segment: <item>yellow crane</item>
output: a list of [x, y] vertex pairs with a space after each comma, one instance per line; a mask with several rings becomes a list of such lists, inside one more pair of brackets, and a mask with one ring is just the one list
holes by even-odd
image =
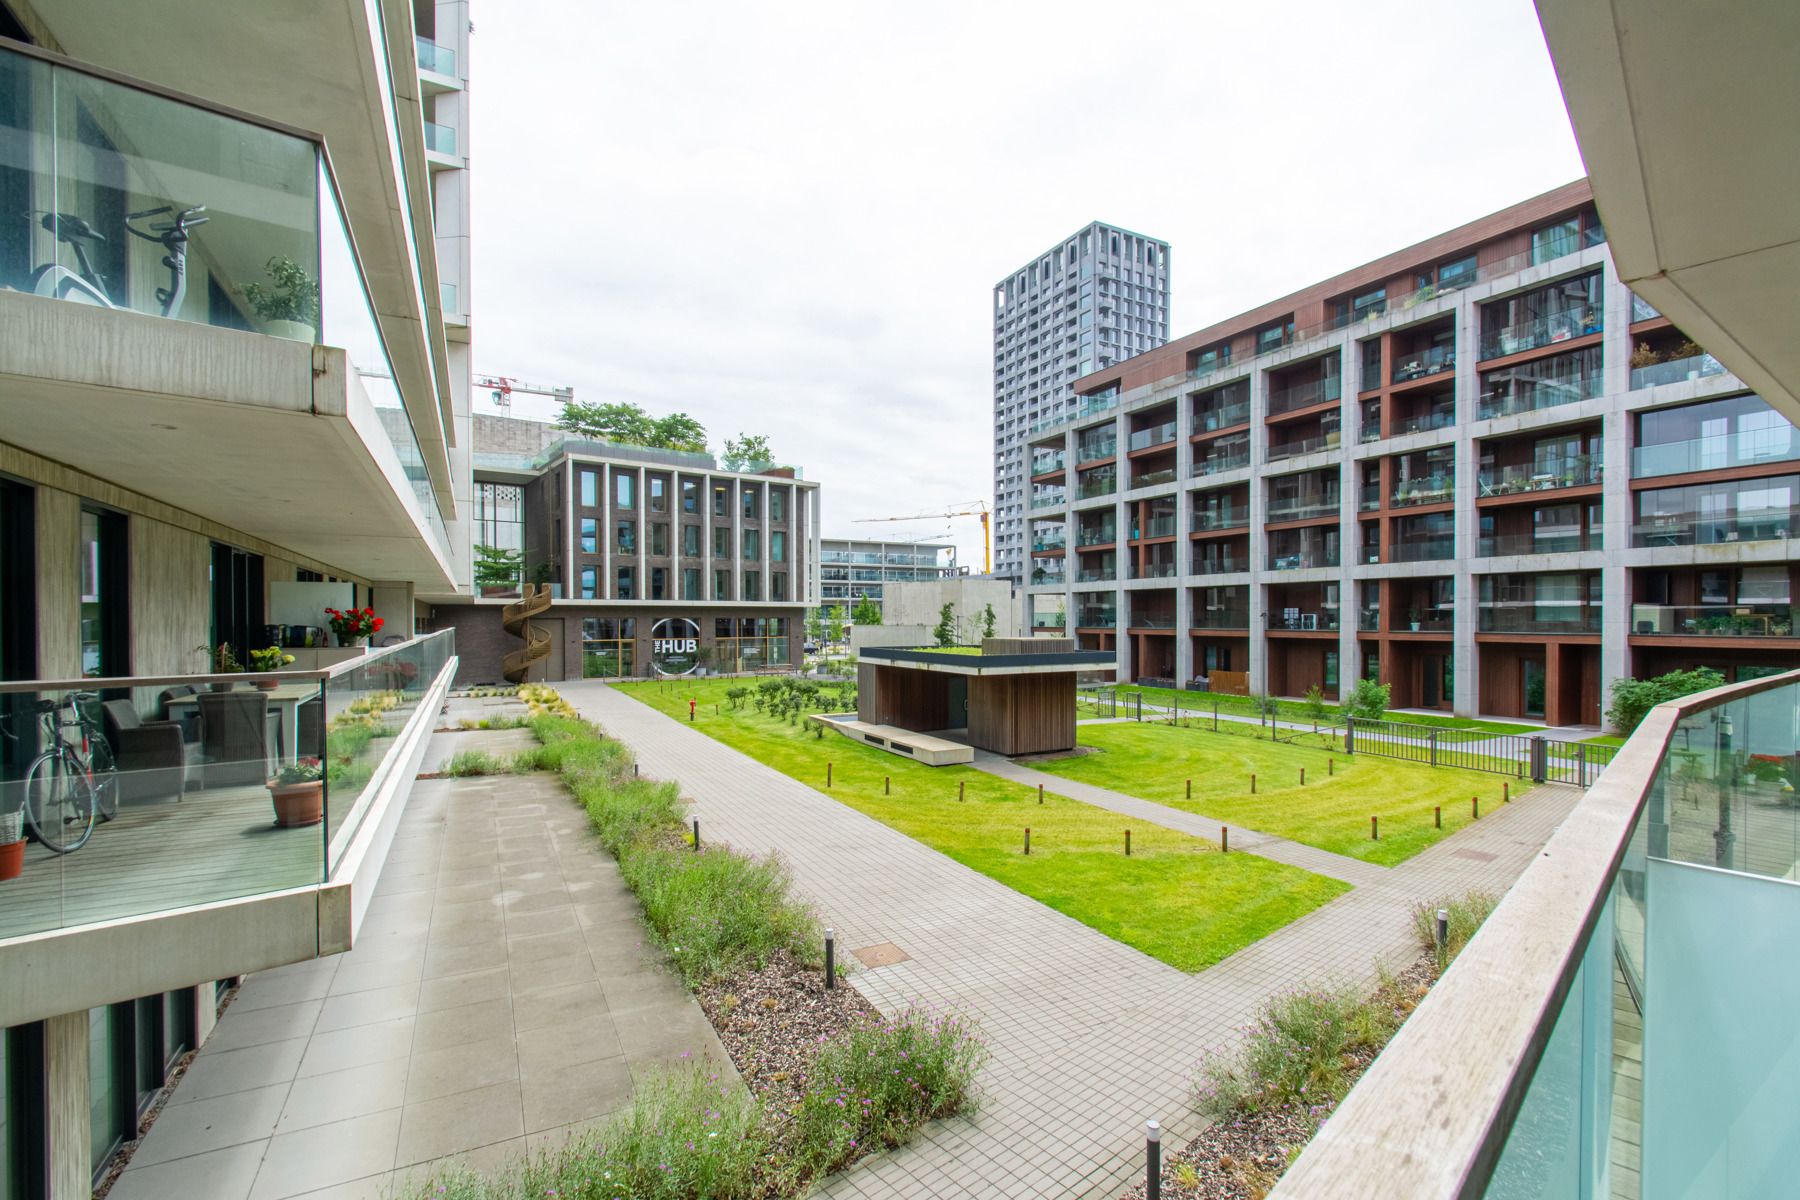
[[987, 502], [977, 500], [947, 511], [928, 512], [903, 516], [857, 519], [854, 523], [908, 522], [912, 521], [973, 516], [979, 517], [982, 529], [984, 574], [991, 574], [990, 511]]

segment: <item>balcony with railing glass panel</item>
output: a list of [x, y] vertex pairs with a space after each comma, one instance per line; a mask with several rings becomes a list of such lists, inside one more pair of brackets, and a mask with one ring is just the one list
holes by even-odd
[[1637, 492], [1638, 515], [1632, 531], [1634, 547], [1710, 545], [1789, 538], [1800, 525], [1800, 476], [1789, 475], [1757, 479]]
[[1138, 540], [1151, 538], [1174, 537], [1177, 531], [1177, 519], [1173, 513], [1157, 513], [1140, 523], [1134, 519], [1131, 530], [1132, 540]]
[[1380, 610], [1378, 606], [1359, 608], [1357, 615], [1357, 628], [1359, 632], [1378, 632], [1380, 628]]
[[1061, 559], [1033, 559], [1030, 577], [1033, 586], [1061, 585], [1067, 577]]
[[1603, 332], [1602, 276], [1596, 271], [1576, 279], [1562, 280], [1535, 290], [1484, 304], [1481, 311], [1482, 331], [1481, 355], [1485, 359], [1507, 356]]
[[453, 157], [457, 155], [457, 133], [454, 126], [428, 121], [423, 122], [426, 149], [430, 152], [446, 156]]
[[1152, 560], [1133, 566], [1132, 577], [1138, 579], [1164, 579], [1176, 577], [1178, 570], [1177, 564], [1170, 558], [1169, 560]]
[[1600, 631], [1601, 617], [1599, 575], [1541, 574], [1529, 577], [1511, 576], [1483, 576], [1478, 579], [1477, 628], [1480, 633], [1592, 634]]
[[1034, 612], [1032, 619], [1032, 628], [1037, 629], [1045, 629], [1062, 630], [1066, 628], [1067, 622], [1067, 615], [1065, 611], [1058, 610], [1050, 612]]
[[1399, 436], [1450, 428], [1456, 424], [1456, 408], [1453, 395], [1436, 400], [1420, 410], [1397, 416], [1390, 431], [1390, 436]]
[[1062, 552], [1066, 547], [1066, 535], [1059, 530], [1057, 532], [1034, 535], [1031, 545], [1034, 552], [1041, 553]]
[[1690, 606], [1632, 604], [1630, 633], [1643, 637], [1711, 637], [1741, 639], [1794, 638], [1794, 609], [1789, 603], [1746, 600], [1739, 603]]
[[1146, 450], [1154, 447], [1173, 444], [1177, 437], [1178, 423], [1172, 419], [1151, 427], [1134, 431], [1130, 434], [1128, 442], [1129, 451], [1137, 451]]
[[1478, 538], [1477, 551], [1479, 558], [1519, 555], [1540, 555], [1570, 553], [1604, 549], [1603, 531], [1598, 527], [1584, 533], [1578, 528], [1544, 531], [1485, 535]]
[[1477, 478], [1479, 496], [1484, 498], [1515, 495], [1599, 485], [1603, 478], [1603, 463], [1599, 454], [1546, 457], [1529, 463], [1484, 467], [1479, 470]]
[[1631, 366], [1629, 388], [1636, 390], [1727, 374], [1729, 370], [1710, 354], [1703, 353], [1641, 366]]
[[1588, 347], [1569, 354], [1542, 359], [1482, 374], [1478, 419], [1485, 420], [1546, 409], [1593, 399], [1600, 395], [1603, 380], [1600, 348]]
[[1134, 489], [1151, 487], [1169, 484], [1175, 482], [1179, 476], [1176, 467], [1170, 466], [1153, 470], [1134, 473], [1131, 484]]
[[1065, 453], [1061, 449], [1048, 454], [1038, 453], [1033, 455], [1031, 463], [1031, 473], [1033, 477], [1042, 476], [1060, 472], [1065, 468]]
[[1631, 319], [1633, 323], [1658, 319], [1662, 315], [1651, 305], [1635, 293], [1631, 293]]
[[1389, 561], [1396, 562], [1447, 561], [1454, 558], [1454, 542], [1452, 536], [1438, 535], [1428, 537], [1396, 539], [1389, 548]]
[[1333, 429], [1325, 432], [1321, 432], [1277, 442], [1272, 440], [1266, 458], [1272, 462], [1335, 448], [1341, 444], [1340, 430]]
[[1076, 538], [1077, 547], [1082, 548], [1115, 544], [1118, 540], [1115, 526], [1110, 521], [1096, 526], [1082, 525], [1078, 527]]
[[1082, 605], [1077, 611], [1076, 623], [1078, 628], [1097, 629], [1110, 629], [1116, 627], [1117, 622], [1116, 607], [1110, 605]]
[[1339, 516], [1341, 508], [1341, 498], [1337, 487], [1310, 488], [1284, 493], [1271, 492], [1265, 514], [1266, 522], [1280, 522], [1333, 517]]
[[1633, 478], [1725, 469], [1800, 460], [1800, 431], [1782, 419], [1763, 426], [1742, 428], [1735, 432], [1639, 446], [1633, 449]]
[[1249, 512], [1247, 502], [1235, 505], [1225, 505], [1196, 509], [1192, 517], [1192, 532], [1206, 532], [1244, 528], [1249, 525]]
[[1209, 433], [1247, 423], [1250, 416], [1250, 407], [1247, 398], [1204, 409], [1197, 408], [1195, 415], [1195, 433]]
[[1205, 607], [1197, 606], [1191, 614], [1191, 628], [1203, 630], [1247, 630], [1251, 627], [1248, 606]]
[[1237, 550], [1230, 546], [1220, 547], [1215, 544], [1197, 547], [1193, 559], [1193, 573], [1199, 575], [1235, 573], [1249, 570], [1247, 548]]
[[1277, 571], [1339, 566], [1341, 540], [1335, 527], [1309, 526], [1268, 533], [1268, 568]]
[[1100, 433], [1085, 433], [1078, 436], [1076, 453], [1077, 463], [1087, 463], [1114, 457], [1117, 449], [1117, 434], [1110, 426]]
[[1033, 494], [1031, 501], [1031, 510], [1057, 509], [1066, 507], [1068, 497], [1066, 489], [1059, 488], [1051, 490], [1047, 490]]
[[1304, 609], [1291, 607], [1276, 608], [1273, 604], [1265, 612], [1265, 627], [1272, 632], [1326, 632], [1339, 630], [1340, 625], [1339, 608]]
[[1084, 500], [1113, 495], [1117, 492], [1117, 474], [1114, 468], [1106, 467], [1080, 473], [1078, 479], [1077, 494], [1078, 498]]
[[1390, 499], [1390, 507], [1401, 507], [1451, 502], [1454, 498], [1455, 484], [1453, 473], [1400, 480]]
[[1431, 345], [1413, 353], [1396, 352], [1391, 374], [1391, 383], [1398, 385], [1453, 371], [1456, 363], [1455, 348], [1453, 344]]
[[1219, 474], [1248, 466], [1250, 461], [1250, 450], [1248, 436], [1240, 434], [1204, 443], [1204, 453], [1196, 453], [1194, 467], [1195, 476], [1201, 477]]
[[416, 55], [420, 69], [452, 79], [457, 78], [456, 53], [453, 48], [440, 45], [423, 36], [415, 36]]
[[1268, 413], [1272, 416], [1336, 401], [1342, 398], [1342, 378], [1336, 374], [1322, 378], [1271, 389], [1268, 396]]
[[1378, 510], [1381, 506], [1381, 485], [1379, 480], [1370, 480], [1360, 485], [1358, 493], [1358, 507], [1359, 511], [1365, 512]]
[[1082, 566], [1076, 573], [1076, 582], [1081, 583], [1091, 583], [1114, 582], [1118, 577], [1116, 568], [1110, 561], [1099, 567]]

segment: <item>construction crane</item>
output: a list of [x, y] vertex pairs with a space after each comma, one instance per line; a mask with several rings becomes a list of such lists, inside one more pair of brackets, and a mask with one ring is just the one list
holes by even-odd
[[857, 519], [854, 523], [904, 522], [944, 518], [975, 516], [979, 518], [982, 529], [984, 574], [991, 574], [990, 523], [990, 511], [986, 502], [977, 500], [947, 511], [922, 513], [904, 516]]
[[574, 398], [573, 387], [534, 384], [511, 377], [477, 375], [472, 378], [473, 386], [491, 389], [492, 399], [496, 406], [510, 412], [512, 394], [516, 392], [545, 396], [564, 403], [572, 402]]

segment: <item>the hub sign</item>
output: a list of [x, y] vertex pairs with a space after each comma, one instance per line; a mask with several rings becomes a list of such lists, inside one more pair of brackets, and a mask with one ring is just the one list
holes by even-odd
[[653, 668], [661, 675], [684, 675], [692, 673], [698, 666], [700, 658], [699, 627], [695, 621], [685, 618], [665, 618], [654, 625], [651, 638], [651, 660]]

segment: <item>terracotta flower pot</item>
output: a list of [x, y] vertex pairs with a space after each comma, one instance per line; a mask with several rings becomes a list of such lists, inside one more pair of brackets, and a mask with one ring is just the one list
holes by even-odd
[[7, 880], [19, 877], [23, 869], [25, 841], [21, 839], [10, 843], [0, 844], [0, 880]]
[[276, 826], [293, 827], [318, 824], [323, 818], [323, 780], [304, 782], [284, 785], [271, 781], [268, 786], [274, 808]]
[[260, 691], [271, 692], [275, 690], [279, 685], [278, 681], [257, 681], [254, 686]]

